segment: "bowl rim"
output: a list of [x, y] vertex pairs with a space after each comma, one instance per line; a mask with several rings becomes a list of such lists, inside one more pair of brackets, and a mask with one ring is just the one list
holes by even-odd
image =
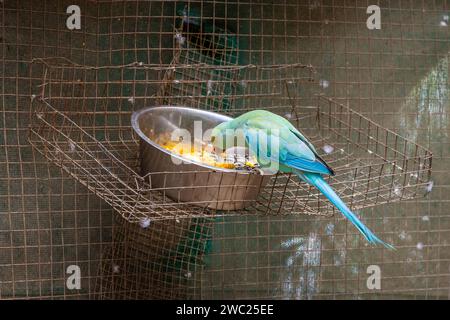
[[[134, 111], [131, 117], [131, 124], [134, 130], [139, 136], [140, 138], [148, 144], [165, 153], [180, 160], [184, 163], [187, 163], [198, 166], [215, 171], [230, 173], [245, 174], [255, 174], [249, 171], [232, 169], [222, 168], [212, 166], [183, 157], [162, 147], [158, 144], [152, 140], [146, 135], [141, 131], [139, 124], [139, 119], [143, 114], [157, 110], [167, 109], [178, 110], [185, 110], [192, 111], [196, 113], [205, 114], [213, 114], [222, 118], [226, 121], [228, 120], [232, 120], [233, 118], [214, 112], [205, 110], [186, 107], [182, 106], [168, 105], [159, 105], [161, 106], [147, 107]], [[262, 170], [261, 176], [270, 175], [266, 172]]]

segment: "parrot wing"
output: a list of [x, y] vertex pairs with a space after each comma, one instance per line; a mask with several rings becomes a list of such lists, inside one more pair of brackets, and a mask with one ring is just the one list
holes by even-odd
[[[273, 160], [273, 156], [270, 157], [272, 161], [274, 160], [293, 168], [304, 171], [325, 174], [333, 174], [333, 171], [329, 167], [317, 154], [314, 149], [310, 149], [309, 142], [305, 143], [298, 135], [287, 127], [267, 117], [257, 117], [246, 120], [243, 126], [245, 133], [247, 139], [251, 139], [253, 141], [257, 141], [254, 130], [250, 129], [255, 129], [262, 130], [268, 134], [279, 138], [279, 157]], [[267, 154], [267, 150], [261, 150], [264, 146], [258, 143], [259, 153], [262, 154]], [[265, 141], [273, 141], [271, 139]]]
[[295, 132], [291, 130], [298, 138], [308, 144], [308, 146], [312, 147], [311, 149], [314, 154], [315, 155], [317, 160], [321, 162], [324, 166], [326, 166], [329, 172], [326, 174], [330, 174], [334, 176], [335, 174], [334, 170], [328, 165], [324, 159], [320, 156], [312, 145], [301, 133], [296, 130], [298, 132]]
[[295, 127], [292, 123], [283, 117], [276, 115], [276, 117], [277, 121], [287, 126], [293, 134], [297, 136], [298, 140], [299, 139], [309, 146], [309, 147], [319, 161], [328, 168], [329, 172], [329, 174], [334, 175], [336, 175], [334, 171], [325, 161], [317, 152], [315, 148], [309, 140], [301, 133], [299, 129]]
[[[305, 144], [306, 144], [314, 155], [316, 159], [310, 158], [310, 160], [317, 160], [323, 164], [328, 170], [323, 171], [323, 173], [335, 175], [335, 172], [317, 152], [315, 148], [309, 140], [301, 133], [299, 129], [294, 126], [290, 121], [281, 116], [266, 110], [255, 110], [246, 113], [238, 118], [241, 125], [248, 123], [249, 121], [254, 125], [259, 125], [264, 124], [268, 128], [272, 127], [283, 128], [282, 133], [288, 140], [292, 140], [292, 134], [294, 135]], [[302, 155], [306, 155], [305, 154], [303, 149]], [[298, 155], [297, 152], [293, 154]], [[290, 134], [286, 134], [287, 131]]]
[[307, 172], [331, 175], [335, 173], [331, 170], [330, 170], [328, 166], [318, 159], [314, 161], [310, 161], [297, 157], [293, 156], [289, 153], [286, 158], [283, 162], [283, 164], [296, 169]]

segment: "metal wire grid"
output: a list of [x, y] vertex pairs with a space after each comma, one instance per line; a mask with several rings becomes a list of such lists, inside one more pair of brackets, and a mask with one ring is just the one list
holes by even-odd
[[[87, 190], [74, 183], [71, 178], [55, 178], [58, 170], [39, 177], [49, 169], [27, 165], [26, 140], [28, 109], [33, 86], [41, 83], [41, 72], [23, 72], [23, 67], [35, 56], [67, 56], [80, 63], [124, 64], [134, 61], [159, 62], [172, 56], [173, 28], [168, 27], [176, 14], [170, 4], [157, 2], [147, 3], [130, 1], [113, 5], [108, 2], [85, 5], [87, 24], [83, 32], [70, 32], [64, 29], [64, 3], [50, 1], [20, 5], [11, 1], [2, 3], [2, 76], [3, 128], [6, 147], [1, 155], [1, 165], [12, 169], [0, 170], [8, 181], [15, 179], [20, 189], [9, 186], [2, 199], [2, 246], [2, 280], [0, 293], [2, 297], [32, 297], [36, 292], [41, 297], [63, 298], [88, 296], [86, 292], [94, 293], [93, 287], [82, 292], [63, 291], [64, 267], [69, 263], [83, 260], [82, 255], [89, 252], [87, 261], [94, 266], [101, 259], [94, 253], [96, 245], [101, 251], [108, 237], [111, 211]], [[443, 298], [448, 296], [448, 253], [447, 164], [449, 143], [445, 136], [448, 130], [443, 124], [432, 127], [420, 122], [416, 127], [416, 140], [434, 150], [434, 188], [429, 198], [400, 205], [363, 211], [365, 219], [375, 231], [393, 241], [399, 249], [395, 256], [376, 250], [369, 250], [354, 240], [358, 237], [339, 220], [314, 218], [314, 226], [310, 217], [269, 217], [265, 218], [231, 217], [215, 224], [216, 239], [223, 244], [211, 257], [222, 263], [205, 268], [203, 277], [215, 275], [202, 283], [202, 297], [267, 297], [276, 280], [248, 279], [254, 286], [267, 289], [258, 291], [238, 290], [238, 284], [229, 280], [231, 275], [254, 269], [259, 273], [283, 272], [286, 268], [280, 255], [269, 265], [264, 263], [271, 251], [277, 255], [276, 238], [267, 234], [280, 234], [280, 239], [290, 239], [316, 231], [322, 252], [319, 267], [312, 263], [294, 262], [293, 267], [302, 265], [304, 272], [314, 269], [321, 271], [316, 283], [319, 289], [311, 295], [317, 298], [374, 298], [378, 297]], [[398, 109], [413, 86], [441, 59], [447, 56], [446, 29], [438, 27], [441, 16], [448, 10], [448, 2], [422, 1], [403, 3], [391, 1], [379, 4], [388, 15], [383, 17], [383, 30], [376, 34], [359, 27], [365, 20], [357, 12], [364, 12], [366, 4], [313, 2], [283, 3], [216, 2], [218, 8], [225, 4], [230, 22], [235, 13], [240, 37], [255, 39], [245, 48], [240, 48], [253, 63], [291, 63], [300, 61], [314, 63], [321, 77], [331, 84], [323, 89], [339, 101], [356, 107], [379, 123], [407, 135], [408, 131], [399, 124], [398, 118], [418, 116], [419, 110], [412, 107]], [[365, 288], [365, 267], [368, 263], [380, 265], [384, 273], [382, 289], [378, 295]], [[29, 252], [35, 250], [46, 251], [50, 254], [42, 254], [39, 263], [32, 264]], [[151, 47], [138, 41], [140, 32], [149, 34], [151, 39], [157, 39]], [[303, 287], [300, 277], [291, 277], [286, 283], [291, 283], [291, 291]], [[434, 112], [426, 112], [432, 119], [445, 118], [448, 112], [445, 108]], [[53, 258], [53, 271], [47, 274], [35, 272], [33, 267], [41, 265], [41, 270], [49, 270], [49, 256]], [[67, 242], [70, 236], [60, 234], [63, 229], [80, 235], [75, 242]], [[133, 27], [138, 22], [142, 31], [127, 31], [124, 22], [126, 18]], [[43, 238], [47, 232], [55, 242], [65, 239], [65, 244], [51, 245]], [[4, 234], [12, 234], [30, 239], [20, 244]], [[247, 264], [233, 265], [230, 261], [246, 255]], [[243, 244], [233, 255], [225, 253], [237, 242]], [[71, 258], [67, 253], [70, 247], [77, 248], [78, 258]], [[102, 37], [112, 40], [96, 48], [96, 39]], [[31, 193], [19, 191], [34, 186], [33, 180], [41, 184]], [[241, 229], [258, 229], [252, 235], [242, 236]], [[37, 210], [29, 199], [36, 198], [43, 200]], [[218, 11], [205, 9], [204, 16], [215, 17]], [[41, 235], [37, 246], [30, 243], [37, 233]], [[88, 211], [91, 218], [86, 228], [84, 216]], [[71, 203], [76, 205], [77, 211], [65, 210]], [[101, 233], [99, 241], [87, 237]], [[79, 224], [72, 228], [74, 214]], [[245, 31], [244, 24], [255, 26]], [[26, 212], [38, 213], [39, 220], [34, 216]], [[261, 259], [249, 256], [260, 253]], [[216, 230], [227, 230], [227, 236]], [[19, 151], [24, 161], [18, 162]], [[335, 225], [331, 236], [328, 228]], [[89, 279], [98, 278], [90, 272]], [[424, 249], [415, 248], [421, 242]], [[65, 228], [60, 227], [64, 216]], [[83, 54], [94, 51], [95, 56]], [[40, 288], [33, 293], [31, 287]], [[11, 90], [13, 83], [18, 90]], [[65, 198], [59, 190], [65, 190]], [[317, 251], [308, 249], [304, 253]]]
[[[1, 97], [2, 101], [1, 126], [0, 173], [1, 177], [0, 222], [1, 235], [0, 254], [0, 297], [20, 299], [29, 298], [87, 298], [91, 290], [91, 276], [96, 274], [104, 243], [111, 240], [111, 209], [86, 190], [60, 174], [60, 170], [50, 169], [42, 158], [36, 158], [26, 140], [30, 97], [38, 83], [37, 74], [28, 68], [29, 59], [34, 55], [41, 56], [57, 51], [63, 55], [69, 52], [82, 59], [83, 49], [69, 48], [74, 45], [79, 48], [83, 48], [82, 43], [86, 39], [84, 34], [72, 35], [59, 27], [59, 22], [63, 22], [63, 4], [49, 1], [40, 3], [34, 2], [27, 3], [11, 1], [2, 1], [1, 6], [1, 73], [2, 82]], [[65, 286], [66, 276], [65, 272], [67, 265], [77, 264], [86, 272], [82, 282], [83, 290], [69, 291]], [[64, 39], [71, 39], [72, 43], [68, 46]], [[91, 21], [87, 13], [86, 22]], [[52, 37], [57, 33], [58, 39]]]
[[[189, 218], [215, 214], [222, 215], [226, 211], [199, 210], [198, 206], [206, 208], [217, 202], [216, 207], [233, 200], [219, 197], [209, 200], [182, 202], [182, 192], [204, 192], [213, 189], [219, 194], [229, 186], [233, 192], [242, 192], [250, 187], [238, 181], [238, 175], [222, 174], [220, 181], [229, 181], [219, 185], [166, 185], [173, 176], [184, 176], [193, 172], [152, 172], [142, 177], [138, 172], [138, 143], [130, 127], [130, 115], [134, 108], [153, 104], [162, 98], [170, 105], [184, 104], [187, 99], [189, 106], [200, 108], [213, 105], [218, 109], [237, 114], [245, 110], [269, 107], [279, 113], [291, 109], [287, 115], [318, 145], [334, 149], [322, 155], [338, 172], [331, 180], [332, 185], [354, 209], [411, 198], [425, 194], [431, 168], [431, 152], [383, 128], [352, 110], [320, 96], [318, 106], [302, 108], [291, 94], [305, 82], [310, 82], [311, 69], [302, 65], [265, 67], [245, 66], [234, 67], [231, 72], [222, 66], [223, 70], [206, 65], [180, 66], [170, 65], [169, 72], [184, 75], [183, 79], [164, 76], [162, 81], [148, 74], [153, 68], [142, 66], [130, 69], [115, 68], [121, 80], [110, 80], [115, 77], [109, 68], [91, 69], [45, 68], [42, 93], [33, 104], [30, 140], [33, 146], [49, 160], [60, 167], [107, 202], [128, 221], [137, 222], [147, 219]], [[332, 214], [334, 210], [319, 193], [289, 174], [279, 174], [265, 186], [261, 183], [255, 192], [263, 191], [255, 207], [256, 212], [283, 213]], [[219, 78], [204, 80], [204, 75], [214, 73], [234, 73], [235, 68], [242, 77], [238, 79]], [[228, 87], [230, 92], [226, 95], [223, 90], [207, 91], [201, 89], [205, 84], [209, 87]], [[157, 91], [161, 87], [166, 89], [160, 94], [149, 98], [141, 93]], [[214, 173], [197, 170], [195, 175], [208, 174], [207, 182]], [[175, 189], [177, 197], [171, 202], [167, 194]], [[155, 187], [152, 180], [164, 181], [164, 185]], [[133, 94], [129, 97], [120, 94], [131, 90]], [[110, 75], [109, 81], [105, 83], [105, 73]], [[159, 65], [156, 70], [165, 69]]]
[[180, 299], [199, 298], [200, 278], [201, 272], [205, 259], [205, 254], [209, 254], [212, 242], [211, 233], [214, 220], [210, 218], [165, 220], [155, 222], [151, 229], [142, 229], [138, 225], [130, 224], [122, 219], [118, 219], [116, 236], [110, 250], [105, 253], [105, 258], [99, 273], [103, 275], [97, 284], [96, 291], [101, 299]]

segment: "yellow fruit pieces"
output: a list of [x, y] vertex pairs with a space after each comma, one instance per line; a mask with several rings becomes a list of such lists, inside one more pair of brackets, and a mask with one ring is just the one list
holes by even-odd
[[[184, 158], [205, 164], [211, 166], [219, 168], [230, 169], [236, 169], [237, 167], [236, 163], [230, 159], [226, 157], [226, 153], [217, 154], [207, 151], [204, 146], [197, 146], [196, 149], [194, 145], [187, 143], [179, 142], [168, 140], [166, 135], [163, 137], [157, 137], [159, 138], [154, 140], [161, 145], [165, 149], [183, 157]], [[255, 168], [257, 165], [256, 160], [255, 162], [246, 160], [244, 165], [250, 169]]]

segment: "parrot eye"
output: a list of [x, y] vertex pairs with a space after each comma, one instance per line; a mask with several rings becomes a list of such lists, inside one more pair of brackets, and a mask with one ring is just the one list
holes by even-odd
[[214, 136], [211, 137], [211, 142], [214, 142], [216, 137]]

